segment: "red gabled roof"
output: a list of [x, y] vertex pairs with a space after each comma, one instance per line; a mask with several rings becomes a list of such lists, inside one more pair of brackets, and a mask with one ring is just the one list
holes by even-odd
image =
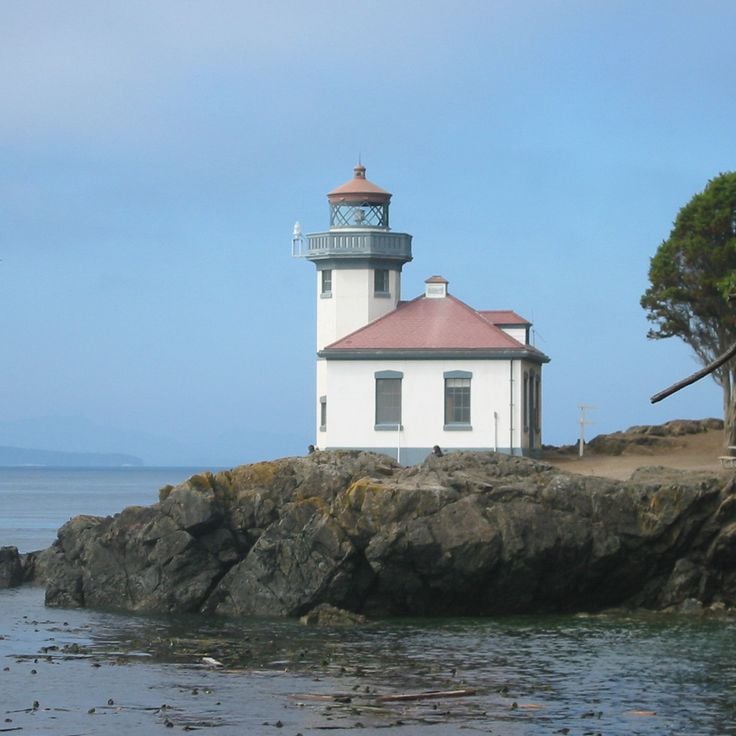
[[528, 347], [509, 336], [487, 318], [450, 294], [442, 298], [431, 298], [421, 296], [409, 302], [402, 302], [395, 310], [326, 347], [325, 351], [358, 350], [431, 350], [435, 349], [464, 350], [520, 350]]

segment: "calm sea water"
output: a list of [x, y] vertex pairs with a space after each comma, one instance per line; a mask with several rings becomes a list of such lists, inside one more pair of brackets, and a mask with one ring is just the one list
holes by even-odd
[[[193, 616], [161, 617], [81, 610], [44, 609], [42, 589], [26, 587], [0, 592], [0, 728], [35, 734], [151, 734], [169, 725], [176, 731], [195, 730], [226, 736], [245, 734], [317, 734], [358, 730], [363, 734], [529, 734], [609, 735], [736, 734], [736, 623], [658, 614], [431, 620], [386, 620], [348, 629], [314, 629], [292, 621], [265, 619], [227, 620]], [[112, 514], [126, 505], [153, 503], [160, 485], [179, 482], [197, 469], [135, 469], [115, 470], [0, 470], [0, 545], [13, 544], [27, 550], [47, 546], [57, 527], [76, 513]], [[432, 690], [464, 692], [462, 696], [400, 701], [381, 699], [388, 695], [421, 693]], [[203, 664], [202, 656], [216, 657], [224, 666], [214, 671]]]
[[0, 546], [13, 545], [23, 552], [46, 548], [52, 543], [60, 526], [75, 515], [86, 514], [106, 516], [116, 513], [130, 505], [148, 505], [158, 501], [158, 489], [167, 484], [175, 484], [202, 470], [201, 468], [81, 468], [77, 469], [34, 467], [30, 468], [0, 468]]

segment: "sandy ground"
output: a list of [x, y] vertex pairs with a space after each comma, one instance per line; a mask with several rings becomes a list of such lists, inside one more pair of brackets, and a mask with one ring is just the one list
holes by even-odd
[[724, 469], [718, 458], [725, 454], [723, 431], [709, 431], [704, 433], [689, 435], [671, 439], [677, 445], [669, 450], [643, 454], [632, 452], [617, 456], [587, 454], [582, 457], [544, 457], [545, 461], [568, 472], [599, 476], [622, 480], [629, 479], [634, 471], [642, 467], [660, 466], [668, 468], [716, 472], [725, 474], [733, 473], [734, 469]]

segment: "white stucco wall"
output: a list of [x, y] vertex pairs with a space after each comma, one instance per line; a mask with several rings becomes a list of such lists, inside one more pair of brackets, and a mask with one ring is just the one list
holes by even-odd
[[[391, 361], [331, 361], [318, 361], [319, 388], [318, 395], [327, 395], [328, 419], [327, 431], [318, 433], [320, 447], [384, 448], [397, 446], [430, 448], [436, 444], [444, 448], [520, 449], [529, 447], [528, 436], [523, 432], [522, 395], [523, 369], [539, 370], [539, 366], [525, 366], [521, 360], [423, 360]], [[402, 371], [402, 433], [375, 429], [375, 372], [384, 370]], [[471, 431], [444, 429], [444, 372], [456, 370], [471, 371]]]
[[361, 269], [343, 268], [332, 270], [332, 286], [331, 297], [326, 298], [321, 295], [321, 272], [317, 270], [316, 285], [317, 313], [317, 351], [396, 308], [400, 297], [400, 271], [389, 270], [390, 297], [374, 296], [374, 270], [370, 268]]
[[[318, 447], [326, 447], [327, 435], [321, 425], [321, 399], [327, 395], [327, 372], [326, 361], [322, 359], [317, 359], [316, 375], [315, 421], [316, 423], [314, 444]], [[329, 415], [329, 404], [327, 408], [328, 416], [328, 427], [330, 418]]]
[[527, 331], [525, 327], [501, 327], [502, 331], [518, 341], [523, 344], [527, 343], [526, 342], [527, 336]]

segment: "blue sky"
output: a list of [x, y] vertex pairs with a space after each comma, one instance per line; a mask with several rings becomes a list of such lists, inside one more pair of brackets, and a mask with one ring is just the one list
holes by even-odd
[[0, 444], [62, 449], [134, 452], [151, 463], [230, 464], [303, 452], [313, 437], [314, 333], [313, 266], [290, 257], [290, 235], [295, 219], [309, 232], [327, 227], [326, 191], [348, 179], [360, 154], [370, 179], [393, 193], [392, 226], [414, 235], [414, 261], [404, 268], [403, 297], [415, 297], [430, 274], [443, 274], [453, 294], [479, 309], [513, 309], [535, 323], [537, 345], [553, 359], [545, 369], [544, 440], [555, 445], [575, 441], [579, 403], [594, 404], [588, 435], [683, 417], [721, 416], [721, 391], [708, 379], [653, 407], [648, 397], [698, 367], [680, 340], [650, 341], [639, 299], [646, 286], [649, 260], [668, 233], [678, 210], [717, 173], [736, 169], [733, 33], [736, 3], [724, 1], [468, 0], [375, 0], [371, 3], [133, 0], [123, 2], [7, 0], [0, 5], [0, 305], [3, 318], [0, 366]]

